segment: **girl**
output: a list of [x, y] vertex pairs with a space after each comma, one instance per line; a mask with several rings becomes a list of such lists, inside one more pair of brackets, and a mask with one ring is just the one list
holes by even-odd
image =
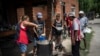
[[21, 17], [21, 20], [19, 24], [20, 26], [19, 36], [18, 37], [17, 42], [21, 52], [21, 56], [26, 56], [25, 53], [27, 50], [28, 38], [27, 31], [26, 33], [28, 25], [29, 26], [38, 28], [37, 27], [39, 26], [33, 23], [29, 22], [29, 17], [26, 15], [25, 15]]

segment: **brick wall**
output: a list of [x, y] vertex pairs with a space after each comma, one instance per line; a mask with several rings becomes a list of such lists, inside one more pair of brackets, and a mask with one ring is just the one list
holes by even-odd
[[[42, 12], [43, 14], [43, 19], [47, 19], [47, 6], [41, 7], [43, 6], [39, 6], [35, 7], [32, 7], [31, 11], [33, 12], [31, 12], [32, 16], [35, 16], [36, 18], [36, 14], [39, 12]], [[17, 8], [17, 18], [19, 22], [20, 17], [24, 15], [25, 15], [25, 8]]]
[[[71, 10], [72, 5], [75, 5], [75, 14], [77, 18], [78, 16], [78, 10], [79, 12], [78, 4], [78, 0], [63, 0], [61, 1], [65, 2], [65, 11], [67, 14], [72, 11]], [[56, 13], [62, 13], [61, 9], [62, 7], [61, 8], [61, 4], [60, 0], [57, 0], [56, 8], [55, 12], [56, 10]]]
[[25, 15], [24, 8], [17, 8], [17, 20], [20, 21], [21, 16]]
[[47, 19], [47, 6], [39, 6], [35, 7], [32, 7], [32, 13], [35, 18], [36, 18], [36, 14], [39, 12], [43, 13], [43, 18], [44, 20]]
[[[51, 0], [48, 0], [48, 1], [47, 5], [42, 6], [44, 5], [40, 6], [33, 7], [31, 3], [31, 2], [26, 4], [28, 5], [24, 8], [17, 8], [17, 12], [16, 10], [17, 14], [17, 18], [19, 22], [20, 16], [21, 16], [25, 14], [29, 15], [29, 16], [32, 20], [33, 16], [32, 18], [33, 15], [36, 16], [37, 12], [42, 12], [43, 14], [43, 18], [46, 19], [46, 24], [47, 32], [47, 36], [50, 32], [51, 24]], [[76, 0], [63, 0], [61, 1], [65, 2], [65, 11], [68, 15], [69, 12], [71, 12], [71, 6], [74, 5], [75, 5], [75, 11], [77, 18], [78, 16], [78, 1]], [[55, 0], [57, 1], [55, 9], [55, 13], [61, 13], [62, 15], [62, 11], [61, 4], [60, 0]], [[14, 15], [12, 14], [9, 16], [13, 18], [12, 16]], [[12, 8], [12, 10], [13, 10], [13, 9]], [[9, 11], [9, 13], [10, 13], [10, 12]]]
[[[46, 26], [47, 32], [46, 30], [47, 34], [47, 37], [50, 32], [51, 27], [50, 23], [51, 25], [51, 7], [50, 2], [52, 1], [48, 2], [48, 5], [46, 5], [42, 6], [44, 5], [40, 6], [32, 7], [32, 9], [29, 9], [33, 12], [31, 13], [33, 17], [34, 15], [34, 19], [35, 19], [37, 12], [42, 12], [43, 14], [43, 18], [44, 18], [46, 22]], [[64, 3], [65, 1], [65, 11], [67, 14], [72, 11], [71, 10], [72, 5], [75, 5], [75, 11], [77, 18], [78, 16], [78, 1], [76, 0], [63, 0]], [[55, 13], [61, 13], [62, 16], [62, 11], [61, 4], [60, 0], [57, 0], [56, 6], [55, 9]], [[18, 14], [17, 13], [18, 17], [19, 19], [19, 16], [26, 14], [25, 13], [23, 8], [19, 8], [17, 12]], [[48, 1], [49, 1], [50, 0], [48, 0]]]

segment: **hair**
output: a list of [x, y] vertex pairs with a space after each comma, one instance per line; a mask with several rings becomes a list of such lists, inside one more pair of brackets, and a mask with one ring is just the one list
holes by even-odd
[[21, 18], [23, 22], [25, 20], [30, 17], [26, 15], [23, 15]]
[[72, 16], [72, 18], [75, 18], [75, 16]]
[[56, 17], [60, 17], [60, 16], [59, 12], [56, 16]]

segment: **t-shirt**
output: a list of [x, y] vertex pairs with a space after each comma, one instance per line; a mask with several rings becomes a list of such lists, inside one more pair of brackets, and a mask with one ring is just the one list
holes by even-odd
[[74, 31], [77, 30], [78, 31], [78, 35], [77, 39], [78, 41], [81, 40], [80, 29], [80, 21], [76, 18], [75, 18], [72, 23], [71, 28], [71, 37], [74, 37]]
[[75, 30], [79, 30], [79, 24], [77, 19], [74, 19], [73, 24], [73, 29]]
[[43, 21], [34, 21], [34, 23], [35, 23], [39, 26], [36, 30], [39, 35], [41, 35], [42, 34], [44, 30], [45, 22]]
[[88, 18], [84, 16], [85, 17], [80, 18], [80, 19], [81, 24], [80, 22], [81, 30], [85, 29], [84, 28], [88, 23]]

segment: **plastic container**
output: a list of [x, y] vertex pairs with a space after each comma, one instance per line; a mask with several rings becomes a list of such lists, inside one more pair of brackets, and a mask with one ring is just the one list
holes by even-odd
[[43, 41], [47, 39], [46, 38], [45, 36], [39, 36], [39, 41]]

